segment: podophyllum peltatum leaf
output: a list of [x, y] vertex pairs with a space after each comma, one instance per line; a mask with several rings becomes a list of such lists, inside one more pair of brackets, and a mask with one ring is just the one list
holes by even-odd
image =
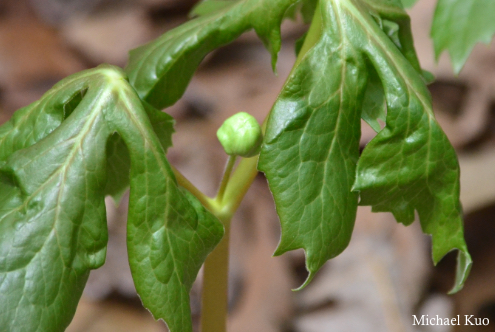
[[[306, 250], [306, 266], [310, 273], [306, 283], [310, 281], [318, 269], [329, 259], [334, 257], [347, 247], [353, 228], [356, 212], [358, 195], [350, 190], [355, 178], [355, 168], [359, 154], [360, 120], [361, 107], [367, 80], [366, 64], [349, 42], [347, 36], [339, 33], [341, 22], [326, 11], [321, 15], [317, 10], [314, 20], [323, 20], [319, 40], [292, 72], [272, 110], [267, 124], [265, 140], [257, 167], [266, 174], [282, 225], [282, 236], [275, 255], [279, 255], [287, 251], [302, 248]], [[312, 29], [317, 25], [313, 20]], [[320, 6], [326, 6], [324, 1]]]
[[[307, 269], [310, 273], [306, 284], [325, 261], [341, 252], [347, 245], [352, 231], [357, 203], [357, 195], [351, 191], [352, 186], [361, 196], [361, 204], [372, 205], [375, 211], [392, 211], [399, 222], [407, 224], [413, 221], [414, 209], [418, 211], [424, 232], [433, 234], [433, 256], [435, 263], [449, 251], [456, 248], [460, 250], [459, 273], [454, 290], [458, 290], [465, 279], [471, 263], [464, 240], [459, 199], [459, 170], [454, 150], [436, 122], [432, 113], [429, 94], [421, 77], [419, 66], [411, 65], [411, 53], [407, 58], [381, 29], [372, 15], [376, 15], [363, 2], [351, 0], [320, 0], [320, 15], [322, 27], [318, 41], [305, 55], [291, 74], [271, 113], [267, 126], [265, 142], [260, 157], [259, 168], [266, 173], [282, 224], [282, 236], [276, 254], [299, 248], [306, 250]], [[367, 66], [371, 63], [382, 82], [387, 104], [386, 126], [366, 147], [357, 165], [361, 109], [368, 78]], [[374, 1], [381, 5], [386, 1]]]
[[[92, 127], [92, 122], [101, 118], [103, 114], [75, 112], [53, 132], [28, 148], [22, 149], [22, 136], [11, 141], [18, 150], [5, 159], [0, 168], [4, 180], [1, 185], [0, 192], [10, 192], [10, 199], [0, 202], [0, 292], [2, 296], [0, 303], [0, 325], [4, 331], [63, 331], [70, 321], [73, 315], [90, 270], [102, 266], [106, 253], [107, 231], [105, 223], [105, 207], [100, 185], [105, 183], [105, 154], [106, 132]], [[36, 129], [46, 114], [52, 114], [57, 121], [63, 118], [63, 103], [72, 91], [85, 87], [94, 75], [81, 74], [61, 83], [58, 87], [65, 85], [66, 91], [57, 89], [48, 93], [43, 99], [20, 111], [4, 128], [17, 127], [29, 138], [26, 128]], [[102, 109], [104, 98], [82, 100], [80, 107], [88, 109]], [[22, 126], [17, 120], [26, 121]], [[39, 136], [33, 135], [32, 142]], [[14, 134], [6, 135], [10, 139]]]
[[424, 233], [432, 235], [433, 249], [433, 259], [436, 264], [445, 254], [454, 249], [459, 249], [459, 254], [457, 276], [453, 292], [461, 289], [470, 269], [471, 261], [463, 236], [462, 216], [459, 198], [459, 168], [455, 151], [436, 121], [432, 112], [430, 95], [418, 72], [392, 45], [391, 41], [383, 37], [378, 28], [369, 18], [359, 6], [358, 2], [342, 1], [340, 7], [343, 12], [348, 14], [352, 21], [348, 26], [349, 33], [354, 32], [355, 41], [373, 64], [383, 83], [387, 102], [386, 126], [365, 148], [357, 166], [357, 178], [353, 189], [360, 191], [361, 205], [372, 205], [374, 211], [391, 211], [397, 220], [407, 225], [414, 220], [414, 211], [417, 210]]
[[[130, 225], [147, 225], [146, 231], [136, 230], [129, 242], [131, 266], [137, 288], [146, 304], [148, 300], [148, 283], [144, 284], [140, 276], [145, 268], [152, 277], [157, 271], [157, 266], [143, 266], [140, 258], [136, 264], [136, 255], [132, 250], [136, 238], [145, 240], [150, 230], [162, 229], [152, 234], [154, 242], [161, 241], [170, 246], [163, 251], [188, 250], [189, 255], [173, 255], [171, 272], [179, 275], [173, 294], [186, 294], [162, 305], [161, 309], [151, 308], [156, 317], [163, 318], [169, 322], [172, 331], [191, 331], [186, 321], [190, 280], [199, 270], [198, 257], [204, 257], [222, 237], [222, 224], [205, 211], [199, 210], [194, 199], [180, 192], [165, 157], [164, 150], [139, 99], [118, 69], [106, 66], [72, 76], [58, 84], [39, 101], [18, 112], [10, 122], [0, 128], [4, 140], [1, 151], [7, 151], [3, 147], [10, 145], [14, 146], [3, 155], [0, 164], [0, 295], [0, 325], [4, 331], [63, 331], [71, 320], [90, 270], [101, 266], [105, 259], [107, 238], [106, 215], [104, 200], [106, 181], [106, 142], [114, 132], [118, 133], [128, 148], [131, 162], [131, 195], [129, 221]], [[64, 121], [64, 105], [71, 102], [79, 92], [85, 95]], [[49, 123], [50, 115], [60, 123], [46, 132], [41, 130], [42, 121]], [[174, 200], [175, 213], [188, 217], [177, 220], [164, 202]], [[162, 257], [162, 251], [154, 249], [147, 257], [154, 262]], [[191, 247], [183, 240], [190, 238], [203, 242], [203, 246]], [[183, 308], [179, 315], [169, 316], [178, 307]], [[16, 136], [16, 131], [26, 136], [26, 143], [22, 144], [22, 136]], [[166, 292], [161, 292], [163, 299], [171, 295]], [[167, 313], [161, 314], [162, 308], [167, 308]], [[160, 266], [160, 274], [167, 270]], [[160, 278], [160, 282], [167, 284], [167, 280]], [[181, 318], [181, 325], [177, 325], [176, 320]], [[161, 290], [154, 289], [156, 297]], [[33, 135], [25, 128], [31, 128]]]
[[454, 70], [457, 74], [461, 70], [470, 53], [477, 42], [490, 43], [495, 33], [495, 1], [491, 0], [439, 0], [435, 11], [431, 33], [434, 43], [435, 53], [437, 57], [445, 50], [448, 50]]
[[[111, 195], [117, 204], [129, 185], [129, 177], [131, 165], [129, 153], [127, 148], [121, 137], [116, 133], [110, 137], [107, 143], [107, 184], [105, 190], [106, 195]], [[174, 121], [172, 117], [166, 113], [157, 110], [147, 103], [142, 102], [148, 116], [151, 122], [154, 131], [158, 137], [165, 153], [167, 152], [168, 148], [172, 146], [172, 135], [174, 132]]]
[[198, 65], [209, 52], [234, 40], [244, 32], [250, 29], [254, 29], [272, 55], [272, 64], [274, 69], [281, 44], [280, 26], [285, 14], [286, 10], [299, 0], [239, 0], [232, 2], [231, 6], [225, 6], [206, 15], [194, 19], [166, 33], [157, 39], [130, 52], [130, 58], [126, 70], [132, 85], [137, 91], [140, 97], [155, 107], [160, 109], [174, 104], [182, 95]]

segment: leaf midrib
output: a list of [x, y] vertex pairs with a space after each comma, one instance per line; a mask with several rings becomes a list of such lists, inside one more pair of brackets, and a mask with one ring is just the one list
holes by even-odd
[[[122, 101], [127, 106], [124, 109], [130, 119], [139, 131], [143, 139], [145, 144], [149, 144], [150, 149], [158, 163], [160, 168], [164, 170], [168, 170], [163, 160], [163, 155], [160, 155], [157, 150], [157, 146], [159, 146], [154, 137], [150, 143], [150, 138], [147, 130], [143, 126], [141, 122], [137, 119], [134, 113], [130, 111], [133, 107], [132, 103], [129, 103], [128, 96], [120, 91], [119, 90], [119, 95]], [[173, 248], [172, 243], [170, 239], [169, 231], [166, 224], [164, 224], [166, 231], [167, 239], [174, 264], [174, 272], [176, 275], [178, 281], [182, 283], [176, 262], [177, 262]], [[147, 221], [146, 224], [150, 234], [154, 234], [149, 227], [149, 223]], [[170, 205], [169, 199], [167, 199], [167, 206], [164, 208], [169, 209]], [[148, 200], [146, 200], [146, 206], [148, 206]], [[147, 213], [146, 215], [146, 220], [148, 221]], [[156, 280], [161, 281], [157, 277]], [[175, 180], [175, 177], [170, 178]], [[148, 254], [148, 259], [151, 261]], [[125, 89], [128, 89], [127, 85]]]
[[[162, 42], [160, 40], [156, 43], [140, 57], [140, 62], [134, 72], [139, 72], [143, 70], [144, 65], [149, 65], [150, 61], [146, 59], [152, 56], [155, 52], [168, 43], [173, 44], [173, 40], [176, 39], [182, 40], [182, 36], [201, 27], [204, 23], [205, 25], [215, 21], [221, 17], [224, 13], [234, 9], [242, 3], [242, 0], [240, 2], [229, 7], [224, 8], [216, 13], [209, 16], [199, 17], [189, 22], [190, 26], [188, 29], [184, 29], [177, 35], [173, 35], [169, 38], [164, 38]], [[191, 45], [188, 47], [184, 47], [178, 52], [173, 55], [175, 55], [165, 68], [162, 68], [162, 72], [166, 71], [177, 63], [182, 57], [181, 55], [190, 49]], [[147, 90], [146, 94], [141, 98], [146, 99], [156, 87], [164, 74], [160, 73], [154, 81], [154, 82]], [[197, 35], [193, 35], [186, 41], [193, 39], [197, 39]], [[133, 80], [135, 82], [137, 78], [137, 74]], [[154, 72], [157, 73], [156, 66]]]
[[[393, 64], [397, 71], [408, 88], [421, 103], [428, 117], [428, 136], [429, 134], [427, 149], [427, 160], [430, 161], [431, 147], [431, 137], [432, 133], [431, 126], [431, 122], [435, 120], [429, 104], [410, 82], [407, 75], [405, 75], [403, 67], [397, 63], [394, 57], [389, 52], [389, 50], [383, 42], [382, 38], [376, 38], [372, 32], [369, 35], [387, 56], [389, 61]], [[364, 31], [372, 31], [377, 30], [370, 26], [368, 20], [362, 16], [361, 12], [357, 8], [353, 0], [343, 0], [338, 2], [343, 4], [356, 20], [362, 27]], [[429, 183], [428, 163], [425, 163], [426, 182]], [[410, 121], [408, 121], [408, 131], [409, 129]], [[410, 120], [410, 112], [407, 113]], [[350, 6], [349, 1], [354, 4]], [[405, 64], [409, 66], [409, 63]]]
[[[23, 201], [25, 202], [4, 215], [0, 220], [0, 222], [13, 213], [27, 207], [28, 203], [55, 178], [63, 171], [64, 177], [68, 167], [72, 164], [73, 159], [75, 158], [76, 152], [79, 148], [84, 138], [90, 131], [102, 107], [103, 102], [107, 100], [104, 98], [100, 98], [90, 114], [90, 117], [83, 128], [76, 137], [77, 144], [74, 144], [66, 159], [67, 161], [59, 166], [49, 178]], [[24, 268], [29, 265], [45, 246], [49, 236], [47, 236], [39, 249], [25, 265], [12, 269], [5, 270], [6, 273], [16, 271]], [[52, 224], [52, 231], [50, 232], [56, 231], [54, 226], [57, 221], [59, 216], [60, 202], [62, 189], [65, 184], [65, 180], [63, 179], [61, 187], [58, 191], [56, 211], [56, 216]], [[102, 95], [107, 94], [111, 94], [111, 89], [107, 88], [102, 93]], [[58, 239], [58, 234], [57, 237], [57, 241], [60, 251], [62, 251]], [[70, 267], [65, 262], [64, 263], [65, 267]]]
[[[63, 91], [67, 85], [73, 84], [73, 82], [80, 80], [89, 76], [95, 75], [98, 71], [96, 73], [94, 72], [83, 73], [69, 80], [63, 84], [56, 88], [55, 87], [49, 90], [44, 96], [44, 98], [50, 98], [45, 100], [44, 100], [43, 104], [47, 105], [49, 101], [56, 96], [57, 93], [62, 90]], [[25, 113], [21, 118], [17, 118], [16, 126], [12, 126], [10, 130], [5, 131], [1, 137], [0, 135], [0, 145], [2, 144], [9, 134], [18, 128], [22, 126], [32, 113], [35, 108], [42, 102], [39, 100], [32, 105], [29, 111]], [[26, 106], [29, 107], [29, 105]]]

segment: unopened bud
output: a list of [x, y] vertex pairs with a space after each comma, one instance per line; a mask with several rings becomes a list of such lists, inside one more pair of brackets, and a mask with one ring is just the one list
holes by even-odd
[[251, 157], [257, 155], [260, 151], [262, 140], [262, 134], [260, 126], [254, 117], [249, 114], [244, 112], [240, 112], [227, 119], [217, 131], [217, 136], [225, 151], [229, 155], [235, 155], [245, 157]]

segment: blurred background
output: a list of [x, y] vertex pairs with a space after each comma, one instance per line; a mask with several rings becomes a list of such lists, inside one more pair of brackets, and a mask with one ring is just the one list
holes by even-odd
[[[272, 199], [263, 176], [258, 176], [233, 221], [231, 246], [230, 301], [229, 332], [320, 332], [495, 331], [495, 48], [478, 44], [460, 76], [454, 77], [446, 54], [435, 63], [429, 32], [435, 1], [422, 0], [410, 11], [417, 50], [423, 67], [434, 73], [437, 79], [430, 87], [436, 116], [458, 152], [461, 166], [461, 197], [465, 214], [466, 239], [475, 263], [464, 290], [453, 296], [445, 295], [453, 284], [456, 255], [449, 254], [435, 269], [431, 262], [429, 237], [422, 235], [418, 222], [407, 228], [396, 223], [390, 214], [372, 214], [369, 208], [359, 208], [353, 240], [344, 253], [326, 264], [307, 288], [299, 292], [292, 292], [306, 277], [303, 251], [295, 251], [276, 258], [271, 257], [278, 242], [280, 230]], [[0, 123], [6, 122], [15, 110], [36, 100], [55, 83], [70, 74], [105, 62], [125, 67], [128, 51], [187, 20], [187, 15], [195, 0], [0, 0]], [[294, 42], [308, 28], [299, 22], [285, 21], [282, 28], [283, 44], [279, 59], [277, 76], [271, 72], [269, 55], [253, 32], [207, 56], [182, 99], [167, 111], [177, 120], [174, 148], [169, 150], [168, 159], [204, 192], [214, 195], [227, 158], [215, 136], [216, 130], [225, 119], [234, 113], [244, 111], [252, 114], [261, 122], [271, 107], [295, 60]], [[69, 332], [140, 331], [144, 332], [167, 331], [164, 322], [156, 322], [141, 305], [134, 288], [127, 262], [125, 239], [126, 199], [118, 206], [108, 200], [108, 221], [110, 232], [107, 260], [104, 266], [92, 273]], [[412, 314], [446, 317], [468, 314], [490, 319], [488, 327], [412, 326]], [[195, 327], [199, 331], [201, 271], [190, 295]], [[374, 136], [373, 131], [363, 123], [362, 148]]]

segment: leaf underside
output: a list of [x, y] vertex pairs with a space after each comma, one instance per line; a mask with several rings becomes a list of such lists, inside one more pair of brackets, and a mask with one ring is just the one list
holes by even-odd
[[[128, 238], [129, 259], [135, 284], [143, 302], [156, 317], [165, 319], [172, 331], [191, 331], [189, 300], [190, 287], [205, 257], [220, 240], [223, 234], [223, 226], [192, 197], [183, 193], [177, 186], [174, 176], [165, 158], [164, 147], [169, 143], [171, 132], [165, 133], [170, 124], [169, 117], [150, 108], [146, 110], [120, 70], [109, 66], [103, 66], [96, 69], [82, 72], [60, 82], [39, 101], [15, 113], [12, 119], [0, 128], [0, 294], [0, 325], [4, 331], [64, 331], [71, 320], [90, 271], [102, 265], [105, 259], [107, 239], [106, 214], [104, 199], [107, 182], [107, 142], [121, 140], [129, 152], [131, 193], [128, 226], [132, 231]], [[156, 135], [149, 118], [157, 120], [155, 127], [163, 130], [161, 140]], [[154, 301], [155, 297], [175, 299], [170, 302]]]
[[476, 43], [481, 42], [489, 44], [495, 33], [495, 1], [491, 0], [439, 0], [436, 8], [432, 25], [431, 35], [433, 39], [436, 57], [438, 57], [444, 50], [448, 50], [455, 73], [459, 73]]
[[[433, 116], [430, 97], [413, 51], [408, 21], [400, 3], [391, 1], [321, 0], [319, 13], [322, 27], [319, 39], [292, 72], [271, 112], [267, 125], [265, 141], [260, 157], [259, 168], [266, 174], [282, 224], [282, 236], [275, 255], [300, 248], [306, 251], [306, 263], [309, 274], [305, 286], [325, 262], [338, 254], [347, 246], [352, 232], [359, 194], [361, 205], [371, 205], [374, 211], [392, 212], [398, 221], [408, 226], [414, 219], [414, 210], [418, 212], [423, 231], [432, 235], [434, 263], [438, 262], [446, 253], [454, 249], [459, 249], [458, 273], [453, 291], [460, 290], [472, 264], [464, 241], [459, 196], [459, 169], [455, 153]], [[366, 94], [374, 74], [380, 79], [386, 103], [386, 126], [367, 146], [359, 159], [360, 116], [365, 116], [372, 119], [383, 113], [362, 112]], [[386, 34], [380, 23], [383, 18], [398, 24], [402, 40]]]

